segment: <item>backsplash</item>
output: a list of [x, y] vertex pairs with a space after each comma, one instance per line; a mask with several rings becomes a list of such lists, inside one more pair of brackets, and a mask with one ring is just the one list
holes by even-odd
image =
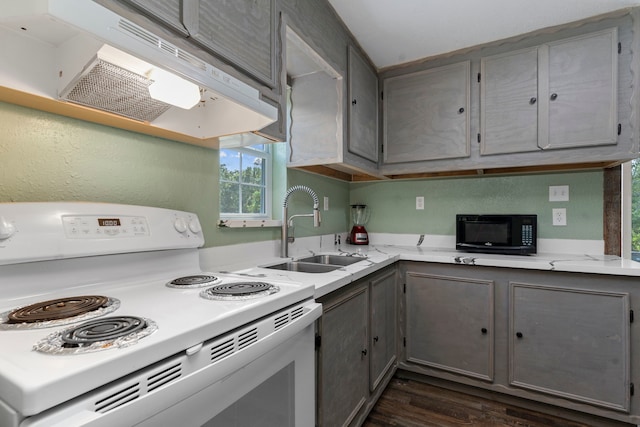
[[[155, 206], [194, 212], [200, 217], [208, 247], [280, 239], [280, 228], [220, 229], [215, 226], [219, 216], [218, 193], [219, 151], [143, 135], [0, 102], [0, 124], [4, 135], [0, 142], [0, 155], [4, 161], [0, 173], [0, 202], [25, 201], [67, 201], [80, 200]], [[602, 198], [603, 174], [599, 171], [512, 176], [348, 183], [295, 170], [287, 170], [287, 186], [302, 184], [312, 187], [320, 197], [322, 226], [316, 230], [304, 219], [296, 222], [295, 236], [302, 237], [347, 232], [350, 226], [349, 203], [367, 203], [373, 212], [367, 229], [375, 233], [452, 235], [455, 213], [535, 213], [539, 215], [539, 238], [602, 240]], [[548, 202], [548, 185], [570, 185], [569, 202]], [[292, 195], [288, 213], [306, 213], [312, 207], [307, 194]], [[566, 207], [568, 226], [551, 227], [551, 209], [555, 207]], [[415, 196], [425, 197], [425, 210], [415, 210]], [[324, 196], [329, 197], [329, 211], [322, 210]], [[281, 209], [281, 204], [274, 204], [274, 209]]]
[[[538, 214], [538, 237], [550, 239], [570, 239], [601, 240], [603, 225], [603, 171], [585, 171], [581, 172], [538, 174], [515, 176], [490, 176], [467, 178], [457, 178], [359, 183], [351, 184], [350, 198], [352, 203], [365, 203], [371, 207], [371, 217], [367, 227], [367, 231], [381, 233], [455, 235], [455, 215], [461, 213]], [[569, 202], [549, 202], [549, 187], [553, 185], [569, 185]], [[568, 226], [552, 226], [552, 208], [566, 208]], [[416, 199], [419, 195], [424, 197], [424, 210], [416, 210]]]

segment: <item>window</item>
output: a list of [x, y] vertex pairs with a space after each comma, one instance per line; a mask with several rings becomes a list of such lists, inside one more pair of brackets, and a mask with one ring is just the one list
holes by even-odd
[[271, 171], [272, 157], [269, 143], [247, 147], [235, 148], [225, 148], [220, 150], [220, 215], [224, 218], [269, 218], [271, 211]]

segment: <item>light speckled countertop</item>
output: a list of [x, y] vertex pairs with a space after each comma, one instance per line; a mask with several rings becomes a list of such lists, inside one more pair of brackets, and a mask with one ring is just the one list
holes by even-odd
[[327, 248], [307, 249], [304, 254], [297, 254], [294, 259], [313, 254], [336, 254], [346, 256], [364, 257], [363, 261], [325, 273], [306, 273], [265, 268], [267, 266], [280, 263], [286, 260], [277, 256], [251, 256], [251, 254], [270, 252], [260, 248], [244, 249], [245, 261], [231, 265], [216, 265], [204, 251], [200, 258], [204, 265], [212, 271], [229, 272], [266, 279], [312, 284], [315, 288], [315, 298], [321, 297], [399, 260], [439, 263], [555, 271], [628, 276], [640, 277], [640, 263], [614, 256], [602, 255], [559, 254], [543, 253], [527, 256], [465, 253], [446, 248], [442, 248], [380, 244], [364, 246], [342, 245], [338, 249], [331, 246]]

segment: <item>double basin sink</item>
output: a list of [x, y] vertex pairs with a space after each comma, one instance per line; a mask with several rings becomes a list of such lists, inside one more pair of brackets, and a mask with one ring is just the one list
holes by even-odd
[[308, 257], [302, 258], [295, 261], [291, 261], [264, 267], [266, 268], [299, 272], [310, 273], [323, 273], [332, 271], [361, 261], [365, 259], [361, 257], [344, 256], [338, 255], [315, 255]]

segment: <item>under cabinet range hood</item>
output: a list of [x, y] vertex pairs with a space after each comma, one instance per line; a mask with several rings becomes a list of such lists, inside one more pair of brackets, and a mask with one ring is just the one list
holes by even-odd
[[[98, 4], [88, 0], [20, 0], [3, 3], [0, 14], [0, 86], [7, 90], [70, 103], [133, 120], [147, 126], [204, 141], [223, 136], [259, 130], [277, 120], [277, 108], [260, 99], [259, 91]], [[174, 95], [186, 96], [187, 100], [173, 100]]]

